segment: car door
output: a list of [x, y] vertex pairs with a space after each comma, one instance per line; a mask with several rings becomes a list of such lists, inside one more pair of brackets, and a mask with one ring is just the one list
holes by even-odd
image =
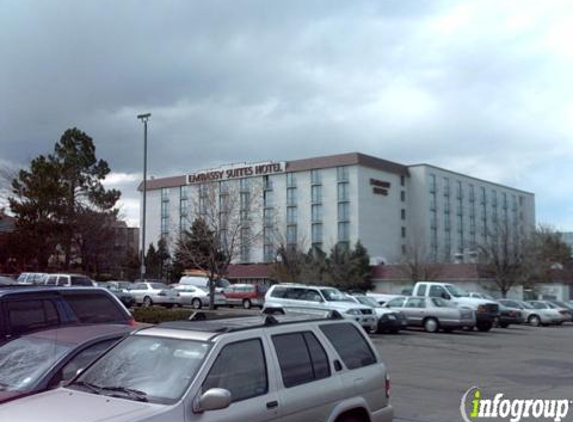
[[424, 298], [416, 297], [412, 297], [407, 299], [404, 305], [403, 311], [407, 314], [408, 322], [413, 325], [420, 326], [422, 325], [422, 321], [425, 316], [425, 310], [426, 304]]
[[[213, 388], [220, 388], [228, 390], [231, 394], [231, 403], [228, 408], [204, 412], [199, 419], [203, 422], [234, 422], [239, 421], [258, 422], [279, 421], [278, 397], [274, 385], [269, 376], [271, 366], [268, 350], [265, 346], [266, 341], [261, 337], [257, 336], [234, 341], [230, 340], [222, 345], [202, 382], [199, 395]], [[197, 420], [195, 415], [191, 414], [186, 418], [189, 422]]]
[[132, 295], [136, 301], [136, 303], [142, 303], [144, 294], [147, 290], [147, 285], [144, 283], [136, 283], [131, 292]]
[[282, 422], [319, 421], [326, 421], [331, 414], [338, 401], [342, 398], [343, 384], [334, 367], [334, 357], [328, 354], [316, 333], [311, 330], [302, 330], [298, 328], [286, 333], [284, 329], [279, 333], [270, 335], [270, 341], [272, 345], [274, 360], [278, 365], [279, 410]]

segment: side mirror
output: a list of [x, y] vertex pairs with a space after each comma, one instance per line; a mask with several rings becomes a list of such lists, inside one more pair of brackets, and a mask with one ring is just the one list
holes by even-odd
[[445, 292], [444, 293], [443, 291], [441, 295], [442, 299], [446, 300], [450, 300], [451, 298], [449, 294]]
[[231, 394], [228, 390], [220, 388], [213, 388], [208, 390], [199, 397], [194, 403], [193, 408], [194, 413], [201, 413], [207, 411], [218, 410], [227, 408], [231, 402]]

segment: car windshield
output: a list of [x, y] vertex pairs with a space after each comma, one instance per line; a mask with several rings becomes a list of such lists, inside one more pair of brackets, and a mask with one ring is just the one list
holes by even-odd
[[158, 403], [171, 404], [179, 400], [195, 377], [198, 370], [210, 348], [210, 343], [197, 341], [155, 337], [144, 335], [134, 335], [125, 339], [88, 369], [69, 386], [75, 389], [82, 389], [92, 393], [115, 396], [130, 399]]
[[524, 308], [522, 309], [535, 309], [531, 304], [524, 302], [522, 302], [518, 304]]
[[150, 283], [152, 289], [168, 289], [167, 285], [162, 283]]
[[326, 301], [337, 302], [355, 302], [350, 298], [349, 298], [344, 294], [338, 290], [333, 288], [331, 289], [322, 289], [320, 290]]
[[60, 359], [73, 347], [64, 343], [58, 343], [53, 340], [30, 337], [21, 337], [16, 339], [12, 340], [0, 347], [0, 390], [17, 391], [25, 392], [30, 390], [41, 377]]
[[369, 297], [363, 296], [357, 296], [356, 298], [361, 304], [372, 307], [381, 307], [375, 300]]
[[446, 288], [451, 295], [455, 297], [469, 297], [469, 293], [465, 290], [454, 285], [447, 285]]

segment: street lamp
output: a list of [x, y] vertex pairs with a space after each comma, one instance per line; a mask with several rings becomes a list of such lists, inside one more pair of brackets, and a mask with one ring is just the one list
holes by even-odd
[[146, 273], [145, 258], [145, 247], [146, 243], [145, 239], [146, 231], [146, 201], [147, 173], [147, 126], [148, 120], [151, 115], [151, 113], [141, 114], [136, 117], [143, 122], [144, 126], [144, 150], [143, 173], [143, 194], [142, 227], [141, 233], [142, 233], [141, 263], [140, 272], [140, 280], [143, 281]]

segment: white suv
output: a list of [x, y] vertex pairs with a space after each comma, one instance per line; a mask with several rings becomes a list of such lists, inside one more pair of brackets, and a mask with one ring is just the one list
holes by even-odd
[[264, 422], [392, 422], [393, 410], [389, 402], [390, 387], [386, 369], [372, 343], [356, 323], [340, 318], [332, 319], [301, 317], [296, 318], [285, 315], [243, 317], [209, 321], [178, 321], [140, 330], [121, 341], [83, 371], [65, 387], [22, 399], [0, 406], [0, 420], [21, 422], [100, 421], [127, 422], [220, 422], [241, 421]]
[[332, 287], [320, 286], [312, 286], [296, 284], [278, 284], [272, 286], [267, 292], [265, 296], [265, 302], [263, 308], [263, 312], [268, 314], [277, 313], [284, 313], [284, 309], [314, 309], [332, 311], [336, 311], [342, 314], [343, 317], [353, 320], [360, 324], [367, 332], [375, 332], [377, 329], [377, 316], [372, 308], [355, 302], [337, 289]]

